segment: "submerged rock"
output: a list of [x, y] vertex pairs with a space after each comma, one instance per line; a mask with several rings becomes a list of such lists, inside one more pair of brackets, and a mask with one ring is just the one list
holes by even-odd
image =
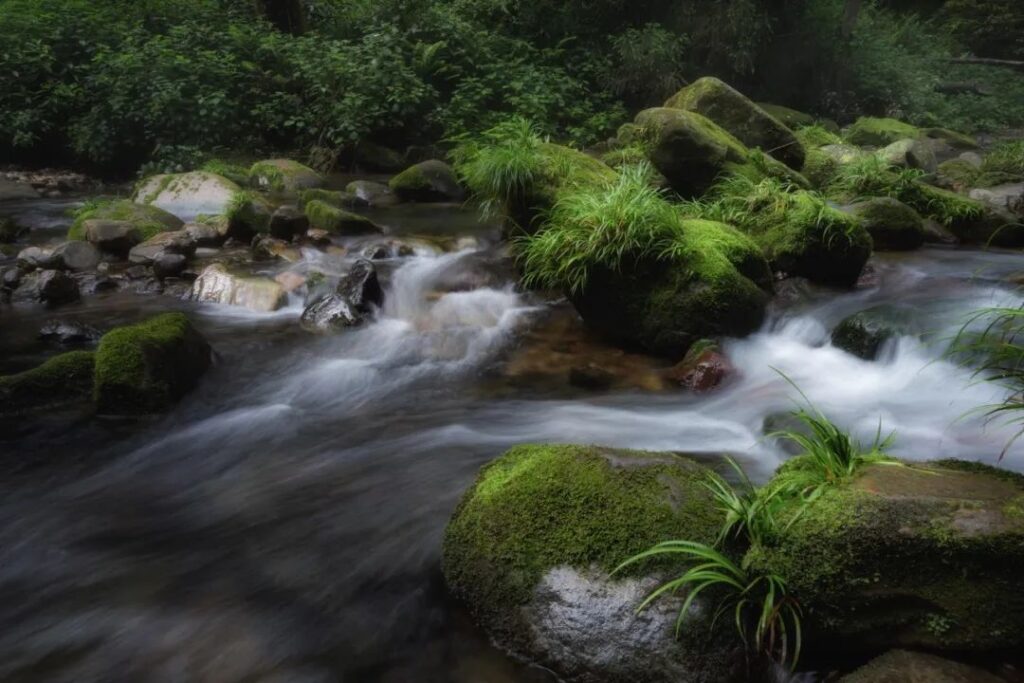
[[716, 388], [735, 373], [735, 368], [715, 343], [697, 343], [687, 354], [683, 361], [665, 372], [665, 378], [678, 386], [697, 392], [705, 392]]
[[912, 208], [893, 198], [881, 197], [870, 199], [851, 206], [851, 212], [860, 218], [871, 237], [875, 250], [911, 250], [919, 247], [925, 242], [925, 233], [922, 217]]
[[256, 312], [271, 312], [283, 307], [287, 301], [287, 295], [282, 285], [271, 279], [255, 276], [240, 275], [230, 272], [223, 264], [215, 263], [205, 268], [194, 282], [189, 298], [195, 301], [240, 306]]
[[577, 682], [679, 683], [744, 680], [744, 657], [732, 631], [722, 628], [715, 632], [708, 629], [711, 610], [702, 605], [688, 613], [677, 641], [674, 628], [680, 601], [667, 599], [638, 614], [635, 608], [658, 583], [665, 569], [678, 567], [651, 563], [611, 579], [608, 572], [628, 557], [666, 539], [712, 540], [722, 519], [704, 485], [706, 470], [692, 461], [670, 453], [654, 453], [592, 447], [556, 446], [517, 446], [486, 466], [457, 508], [445, 532], [442, 566], [448, 585], [502, 649], [553, 670], [563, 680]]
[[454, 172], [449, 165], [439, 160], [433, 159], [413, 165], [390, 180], [389, 187], [398, 198], [405, 201], [428, 202], [443, 202], [462, 201], [464, 193]]
[[865, 360], [874, 360], [886, 341], [902, 336], [919, 336], [924, 332], [923, 324], [914, 308], [897, 304], [887, 304], [867, 309], [845, 318], [835, 329], [832, 334], [833, 345]]
[[301, 324], [304, 329], [313, 332], [328, 332], [361, 324], [372, 313], [374, 308], [382, 306], [384, 295], [378, 279], [376, 269], [370, 261], [362, 259], [355, 263], [351, 269], [339, 282], [333, 293], [314, 298], [302, 313]]
[[926, 653], [903, 650], [893, 650], [873, 660], [862, 668], [840, 679], [838, 683], [1006, 683], [1003, 679], [981, 669]]
[[806, 153], [804, 148], [790, 129], [777, 119], [729, 85], [714, 77], [704, 77], [683, 88], [665, 103], [665, 107], [682, 109], [700, 114], [725, 129], [748, 147], [758, 148], [798, 171], [803, 167]]
[[18, 374], [0, 377], [0, 414], [10, 415], [87, 400], [91, 396], [93, 385], [94, 353], [87, 351], [72, 351], [54, 357], [37, 367]]
[[310, 221], [298, 207], [293, 205], [286, 205], [278, 208], [273, 214], [270, 221], [270, 235], [275, 238], [289, 240], [306, 233], [310, 225]]
[[95, 399], [98, 412], [107, 415], [140, 415], [165, 411], [196, 385], [211, 363], [211, 347], [182, 313], [166, 313], [132, 326], [116, 328], [102, 337], [96, 353], [95, 378]]
[[[864, 466], [850, 481], [825, 487], [815, 501], [808, 505], [796, 496], [777, 514], [784, 530], [745, 558], [755, 570], [771, 571], [785, 578], [791, 592], [798, 596], [804, 613], [804, 635], [808, 648], [827, 647], [830, 652], [868, 653], [899, 647], [963, 653], [1018, 649], [1024, 644], [1024, 575], [1017, 569], [1024, 564], [1024, 476], [972, 463], [944, 461], [935, 463], [873, 464]], [[776, 476], [776, 483], [799, 482], [810, 463], [805, 457], [787, 461]]]

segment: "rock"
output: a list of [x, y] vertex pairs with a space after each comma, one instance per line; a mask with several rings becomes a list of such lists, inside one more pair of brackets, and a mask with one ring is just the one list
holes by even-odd
[[132, 200], [140, 204], [155, 206], [172, 214], [184, 222], [195, 222], [199, 216], [229, 216], [238, 211], [239, 204], [250, 200], [239, 185], [225, 177], [205, 171], [192, 171], [187, 173], [158, 175], [143, 180], [136, 189]]
[[879, 197], [870, 199], [851, 206], [851, 212], [862, 220], [865, 227], [871, 235], [875, 250], [910, 250], [918, 248], [924, 243], [925, 235], [922, 218], [914, 209], [896, 199]]
[[19, 252], [17, 256], [17, 263], [24, 269], [29, 271], [37, 268], [48, 268], [52, 267], [52, 258], [51, 251], [32, 246], [24, 249]]
[[814, 116], [780, 105], [768, 103], [758, 102], [757, 106], [791, 130], [815, 125], [816, 119]]
[[92, 395], [93, 383], [94, 353], [87, 351], [71, 351], [54, 357], [37, 367], [14, 375], [0, 376], [0, 415], [12, 415], [86, 400]]
[[85, 239], [103, 251], [121, 256], [125, 256], [131, 248], [143, 241], [141, 232], [132, 221], [123, 221], [96, 219], [84, 221]]
[[315, 200], [305, 205], [305, 213], [312, 228], [326, 230], [334, 234], [344, 236], [383, 232], [381, 228], [364, 216], [331, 205], [319, 200]]
[[320, 247], [329, 247], [332, 243], [330, 233], [326, 230], [313, 228], [307, 231], [306, 238], [314, 245]]
[[668, 181], [677, 193], [690, 197], [701, 196], [725, 173], [740, 173], [749, 177], [764, 177], [763, 169], [767, 167], [770, 174], [787, 180], [802, 188], [810, 185], [807, 180], [784, 164], [769, 157], [762, 158], [765, 163], [757, 164], [752, 161], [752, 152], [728, 132], [700, 114], [674, 108], [657, 108], [641, 111], [636, 118], [636, 123], [650, 140], [649, 160]]
[[211, 347], [182, 313], [166, 313], [135, 325], [116, 328], [103, 336], [96, 352], [95, 379], [95, 396], [97, 412], [107, 415], [140, 415], [161, 412], [169, 408], [196, 385], [211, 363]]
[[304, 329], [314, 332], [327, 332], [361, 324], [373, 312], [374, 308], [382, 306], [384, 297], [374, 265], [369, 261], [363, 259], [356, 262], [345, 276], [341, 278], [333, 294], [316, 299], [309, 304], [301, 316], [301, 324]]
[[98, 329], [91, 325], [75, 321], [61, 320], [51, 320], [44, 324], [39, 333], [41, 339], [67, 345], [72, 344], [82, 344], [91, 343], [99, 340], [102, 334]]
[[960, 240], [950, 230], [934, 219], [924, 219], [922, 226], [924, 234], [924, 243], [935, 244], [956, 245]]
[[886, 341], [902, 336], [920, 336], [925, 331], [924, 324], [912, 305], [886, 304], [867, 309], [845, 318], [835, 329], [832, 334], [833, 345], [865, 360], [874, 360]]
[[53, 249], [50, 256], [50, 267], [74, 271], [83, 271], [94, 270], [100, 262], [101, 255], [98, 249], [91, 243], [83, 241], [70, 241], [62, 244]]
[[1015, 211], [1024, 215], [1024, 183], [1011, 183], [993, 187], [972, 189], [969, 193], [970, 198], [1000, 209]]
[[353, 195], [371, 207], [388, 207], [397, 204], [400, 200], [393, 193], [388, 185], [371, 181], [363, 180], [358, 180], [349, 183], [344, 190]]
[[970, 187], [975, 183], [980, 173], [979, 168], [964, 159], [957, 158], [945, 161], [937, 167], [937, 184], [950, 189], [959, 190]]
[[839, 679], [839, 683], [1005, 683], [1004, 679], [998, 677], [984, 670], [929, 654], [904, 650], [892, 650], [869, 663], [851, 674]]
[[919, 169], [927, 173], [935, 173], [939, 167], [936, 156], [931, 147], [920, 139], [902, 139], [890, 144], [878, 152], [879, 156], [892, 165], [900, 168]]
[[143, 240], [151, 238], [161, 232], [179, 230], [184, 225], [182, 220], [158, 207], [135, 203], [127, 200], [115, 200], [99, 203], [78, 213], [67, 235], [68, 240], [86, 240], [85, 222], [92, 220], [121, 221], [132, 223], [139, 232]]
[[14, 220], [8, 217], [0, 217], [0, 243], [12, 243], [23, 234], [28, 232], [28, 228], [23, 228], [17, 224]]
[[303, 209], [307, 203], [318, 200], [337, 207], [352, 209], [353, 208], [366, 208], [370, 204], [355, 194], [345, 191], [340, 191], [321, 189], [311, 189], [300, 192], [298, 206]]
[[390, 180], [389, 187], [398, 198], [404, 201], [429, 202], [450, 202], [461, 201], [464, 197], [464, 193], [454, 172], [449, 165], [439, 160], [433, 159], [413, 165]]
[[218, 227], [209, 223], [203, 223], [197, 222], [186, 224], [183, 228], [188, 238], [198, 247], [215, 247], [220, 245], [224, 240], [224, 235], [227, 233], [221, 231]]
[[134, 264], [143, 265], [151, 265], [159, 255], [164, 253], [179, 254], [188, 258], [194, 255], [196, 248], [196, 243], [187, 230], [161, 233], [143, 243], [132, 248], [129, 252], [129, 261]]
[[363, 140], [357, 146], [355, 152], [355, 162], [361, 168], [367, 171], [386, 173], [392, 173], [400, 171], [406, 166], [406, 160], [403, 154], [387, 147], [369, 141]]
[[866, 153], [856, 146], [844, 144], [823, 145], [820, 149], [821, 152], [827, 155], [839, 164], [844, 165], [852, 162], [864, 157]]
[[77, 301], [81, 298], [77, 282], [63, 271], [55, 270], [43, 270], [39, 275], [37, 282], [37, 295], [39, 300], [51, 306], [56, 306]]
[[187, 259], [183, 254], [164, 251], [160, 253], [153, 259], [152, 264], [153, 272], [156, 277], [160, 279], [171, 277], [176, 277], [183, 272], [187, 264]]
[[[797, 496], [786, 500], [775, 515], [784, 530], [744, 558], [753, 571], [769, 571], [784, 577], [790, 592], [798, 596], [802, 607], [805, 645], [812, 652], [818, 647], [841, 648], [844, 653], [865, 654], [897, 647], [926, 649], [935, 652], [983, 653], [993, 651], [1018, 651], [1024, 644], [1024, 556], [1024, 476], [974, 463], [943, 461], [934, 463], [866, 464], [848, 481], [827, 485], [810, 505]], [[783, 464], [774, 482], [798, 482], [809, 463], [804, 457]]]
[[449, 588], [502, 649], [553, 671], [562, 680], [580, 682], [680, 683], [743, 680], [743, 656], [733, 632], [722, 626], [716, 633], [708, 630], [711, 610], [701, 607], [687, 613], [678, 641], [674, 635], [679, 600], [660, 601], [637, 615], [636, 606], [657, 586], [663, 569], [650, 565], [611, 579], [608, 572], [628, 557], [669, 538], [711, 542], [722, 519], [704, 485], [708, 471], [690, 460], [670, 453], [654, 453], [592, 447], [551, 445], [515, 447], [486, 466], [459, 504], [444, 534], [442, 568]]
[[921, 137], [921, 130], [913, 126], [895, 119], [885, 118], [861, 117], [847, 129], [845, 136], [849, 143], [863, 147], [868, 146], [883, 147], [903, 139], [915, 139]]
[[[592, 269], [583, 289], [566, 293], [587, 325], [610, 341], [626, 348], [641, 349], [654, 354], [680, 357], [698, 340], [711, 337], [746, 335], [756, 330], [763, 320], [768, 296], [757, 284], [770, 285], [770, 272], [758, 247], [752, 240], [728, 226], [706, 221], [685, 221], [684, 234], [692, 243], [692, 253], [703, 256], [678, 262], [650, 259], [640, 262], [625, 261], [630, 265], [617, 269]], [[711, 272], [712, 264], [727, 266], [724, 270]]]
[[975, 150], [980, 148], [978, 141], [973, 137], [945, 128], [935, 127], [921, 129], [921, 133], [927, 138], [942, 141], [957, 149]]
[[678, 386], [697, 392], [705, 392], [717, 388], [727, 379], [735, 373], [735, 367], [714, 343], [706, 344], [696, 343], [680, 363], [665, 372], [665, 378]]
[[979, 153], [972, 151], [968, 151], [958, 155], [958, 160], [962, 161], [975, 169], [981, 169], [984, 161], [983, 157]]
[[195, 301], [216, 303], [239, 306], [258, 312], [269, 312], [277, 310], [287, 303], [287, 295], [282, 286], [273, 280], [261, 277], [238, 275], [230, 272], [222, 264], [216, 263], [206, 267], [193, 284], [190, 299]]
[[14, 290], [20, 285], [23, 274], [22, 269], [17, 266], [13, 266], [0, 270], [0, 287], [9, 290]]
[[5, 179], [0, 179], [0, 202], [33, 199], [39, 199], [40, 193], [29, 184]]
[[614, 374], [601, 367], [591, 363], [586, 365], [572, 367], [569, 371], [569, 382], [572, 386], [588, 390], [601, 391], [611, 388], [614, 383], [615, 378]]
[[700, 114], [723, 128], [748, 147], [760, 149], [798, 171], [804, 166], [805, 149], [790, 129], [746, 97], [719, 79], [711, 77], [704, 77], [683, 88], [665, 103], [665, 107], [686, 110]]
[[288, 271], [277, 274], [274, 279], [283, 287], [286, 292], [292, 292], [306, 285], [307, 279], [298, 273]]
[[325, 187], [326, 181], [322, 176], [311, 168], [292, 160], [282, 159], [272, 159], [258, 162], [250, 168], [249, 177], [251, 186], [275, 194], [289, 196], [296, 196], [302, 190]]
[[278, 208], [273, 214], [270, 221], [270, 235], [275, 238], [289, 240], [306, 233], [310, 224], [309, 220], [299, 208], [293, 205], [285, 205]]

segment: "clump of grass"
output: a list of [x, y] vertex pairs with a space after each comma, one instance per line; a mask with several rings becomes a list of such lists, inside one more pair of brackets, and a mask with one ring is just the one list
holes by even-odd
[[990, 186], [1018, 181], [1024, 177], [1024, 141], [1017, 141], [1000, 144], [991, 150], [984, 158], [979, 173], [978, 180], [979, 186]]
[[794, 131], [795, 136], [806, 148], [813, 149], [834, 144], [843, 144], [843, 139], [838, 135], [832, 132], [820, 125], [815, 124], [810, 126], [805, 126]]
[[492, 216], [504, 212], [507, 206], [526, 197], [532, 187], [540, 178], [543, 172], [544, 162], [541, 147], [544, 140], [536, 127], [525, 118], [513, 117], [486, 131], [479, 138], [463, 139], [453, 153], [454, 166], [461, 179], [479, 201], [484, 212]]
[[545, 229], [533, 236], [522, 238], [517, 243], [523, 264], [526, 285], [561, 288], [571, 293], [580, 292], [585, 286], [590, 272], [595, 268], [618, 270], [626, 258], [641, 260], [648, 258], [671, 260], [684, 257], [686, 245], [682, 237], [683, 227], [679, 213], [649, 181], [652, 168], [646, 162], [622, 169], [616, 181], [609, 186], [583, 186], [561, 195], [548, 215]]

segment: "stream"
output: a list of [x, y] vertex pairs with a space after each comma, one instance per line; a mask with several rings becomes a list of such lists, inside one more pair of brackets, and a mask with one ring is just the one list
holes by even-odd
[[[664, 364], [605, 349], [582, 330], [567, 304], [521, 294], [500, 266], [497, 228], [458, 206], [401, 207], [375, 215], [392, 236], [444, 237], [451, 251], [418, 248], [415, 255], [381, 263], [386, 304], [371, 324], [335, 336], [315, 337], [299, 329], [300, 301], [270, 315], [122, 291], [97, 295], [53, 312], [34, 305], [0, 306], [0, 374], [30, 367], [56, 351], [35, 337], [49, 318], [74, 319], [108, 329], [168, 309], [186, 310], [216, 351], [215, 366], [171, 413], [146, 421], [95, 420], [68, 410], [0, 423], [0, 681], [104, 681], [530, 683], [555, 680], [544, 672], [519, 665], [492, 648], [445, 591], [439, 563], [444, 524], [479, 468], [512, 445], [527, 442], [574, 442], [687, 452], [720, 466], [722, 453], [733, 454], [756, 481], [764, 481], [788, 455], [764, 435], [764, 419], [793, 409], [799, 397], [790, 380], [824, 413], [865, 440], [894, 431], [893, 455], [918, 460], [955, 457], [995, 464], [1016, 430], [978, 415], [977, 408], [1003, 399], [1003, 391], [944, 359], [948, 340], [976, 307], [1020, 301], [1008, 279], [1024, 270], [1018, 253], [942, 248], [873, 256], [868, 283], [853, 292], [790, 288], [758, 334], [724, 344], [738, 374], [724, 387], [707, 395], [640, 388]], [[929, 331], [924, 340], [908, 337], [889, 342], [875, 363], [861, 360], [830, 345], [830, 331], [844, 316], [886, 302], [911, 307]], [[575, 388], [566, 381], [563, 347], [567, 336], [639, 378], [604, 393]], [[2, 208], [33, 227], [33, 242], [56, 240], [67, 229], [66, 200], [40, 200]], [[1024, 471], [1024, 440], [1007, 450], [1001, 466]], [[303, 263], [260, 265], [272, 272], [309, 265]], [[453, 279], [473, 286], [444, 287]]]

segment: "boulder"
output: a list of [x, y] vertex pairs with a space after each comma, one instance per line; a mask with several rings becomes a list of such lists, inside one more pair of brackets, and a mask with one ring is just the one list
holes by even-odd
[[52, 268], [52, 255], [51, 250], [45, 249], [39, 247], [31, 246], [21, 250], [17, 255], [17, 264], [26, 271], [30, 271], [38, 268], [43, 269], [48, 268]]
[[704, 77], [683, 88], [665, 103], [665, 107], [681, 109], [701, 114], [726, 130], [747, 146], [760, 149], [798, 171], [804, 166], [805, 150], [789, 128], [756, 104], [727, 84], [714, 77]]
[[987, 188], [974, 188], [968, 193], [970, 198], [1001, 210], [1009, 210], [1024, 215], [1024, 182], [1005, 184]]
[[165, 411], [196, 385], [211, 363], [211, 347], [182, 313], [166, 313], [135, 325], [116, 328], [103, 336], [97, 349], [95, 360], [95, 397], [97, 412], [107, 415], [142, 415]]
[[177, 231], [160, 233], [152, 238], [132, 248], [129, 252], [129, 261], [134, 264], [145, 265], [150, 265], [162, 254], [166, 253], [179, 254], [188, 258], [194, 255], [197, 247], [193, 237], [186, 229]]
[[353, 195], [368, 206], [375, 207], [385, 207], [392, 206], [400, 201], [393, 193], [388, 185], [366, 180], [358, 180], [349, 183], [345, 189], [349, 194]]
[[12, 415], [87, 400], [92, 395], [93, 381], [94, 353], [86, 351], [72, 351], [54, 357], [37, 367], [14, 375], [0, 376], [0, 415]]
[[867, 200], [851, 206], [851, 212], [860, 219], [871, 236], [876, 250], [910, 250], [918, 248], [924, 243], [925, 237], [922, 217], [912, 208], [893, 198], [881, 197]]
[[972, 187], [980, 174], [980, 165], [976, 165], [969, 160], [958, 158], [948, 160], [940, 164], [937, 169], [938, 179], [938, 184], [949, 189], [959, 190]]
[[926, 128], [921, 129], [921, 133], [926, 137], [930, 139], [940, 140], [957, 149], [968, 150], [976, 150], [980, 148], [978, 141], [974, 138], [965, 134], [945, 128], [937, 127]]
[[84, 271], [95, 270], [101, 259], [101, 255], [98, 249], [91, 243], [79, 240], [74, 240], [62, 244], [54, 248], [49, 256], [50, 267], [74, 271]]
[[892, 650], [850, 674], [839, 679], [839, 683], [1005, 683], [1004, 679], [998, 677], [984, 670], [929, 654], [904, 650]]
[[214, 247], [218, 246], [224, 242], [226, 233], [215, 222], [207, 221], [186, 224], [183, 229], [190, 240], [198, 247]]
[[272, 312], [284, 306], [287, 302], [287, 295], [283, 287], [277, 282], [268, 278], [235, 274], [231, 272], [220, 263], [214, 263], [204, 269], [194, 282], [189, 298], [194, 301], [225, 304], [243, 307], [256, 312]]
[[296, 161], [285, 159], [272, 159], [256, 162], [249, 170], [249, 180], [252, 187], [278, 195], [295, 196], [302, 190], [325, 187], [326, 182], [322, 175], [312, 169]]
[[845, 318], [832, 332], [832, 342], [834, 346], [866, 360], [874, 360], [886, 341], [902, 336], [920, 336], [926, 331], [924, 324], [915, 308], [909, 305], [887, 304], [870, 308]]
[[39, 275], [36, 283], [37, 298], [50, 306], [57, 306], [78, 301], [80, 297], [80, 291], [77, 282], [63, 271], [57, 270], [43, 270]]
[[278, 208], [273, 214], [270, 221], [270, 235], [275, 238], [286, 240], [291, 240], [296, 237], [305, 234], [311, 224], [304, 212], [294, 205], [285, 205]]
[[709, 630], [710, 608], [691, 609], [684, 619], [679, 639], [674, 638], [679, 599], [659, 601], [638, 615], [635, 608], [669, 571], [679, 572], [676, 562], [639, 564], [621, 576], [610, 578], [609, 571], [631, 556], [667, 539], [686, 539], [710, 543], [722, 519], [704, 485], [708, 471], [690, 460], [671, 453], [654, 453], [585, 446], [529, 445], [516, 447], [484, 467], [459, 504], [444, 534], [442, 568], [449, 587], [502, 649], [553, 671], [562, 680], [574, 682], [643, 683], [679, 683], [744, 680], [744, 656], [730, 625]]
[[310, 202], [318, 200], [337, 207], [352, 209], [353, 208], [366, 208], [370, 204], [355, 194], [345, 191], [341, 191], [321, 189], [310, 189], [299, 192], [298, 199], [298, 204], [299, 208], [303, 208]]
[[354, 264], [350, 270], [339, 282], [333, 293], [313, 300], [302, 313], [301, 324], [304, 329], [313, 332], [328, 332], [361, 324], [372, 313], [374, 309], [383, 305], [383, 291], [380, 285], [375, 267], [369, 260], [361, 259]]
[[[1015, 651], [1024, 645], [1024, 558], [1024, 476], [974, 463], [944, 461], [932, 463], [865, 464], [847, 481], [830, 484], [809, 505], [798, 496], [786, 500], [777, 515], [782, 530], [744, 558], [755, 571], [769, 571], [783, 577], [802, 607], [806, 649], [826, 647], [830, 653], [868, 654], [896, 647], [916, 648], [939, 652], [979, 653], [998, 650]], [[803, 457], [787, 461], [776, 475], [775, 484], [801, 484], [811, 463]]]
[[164, 251], [158, 254], [152, 261], [152, 265], [154, 276], [160, 279], [171, 277], [176, 277], [182, 273], [187, 265], [187, 257], [181, 254]]
[[861, 117], [845, 131], [845, 138], [850, 144], [861, 146], [883, 147], [903, 139], [915, 139], [921, 137], [921, 131], [915, 126], [890, 118]]
[[326, 230], [337, 235], [348, 236], [383, 232], [381, 228], [372, 221], [364, 216], [327, 203], [321, 200], [315, 200], [305, 204], [305, 214], [312, 228]]
[[706, 392], [718, 387], [726, 380], [735, 374], [736, 369], [716, 344], [705, 341], [694, 344], [680, 363], [667, 370], [664, 375], [669, 382], [686, 389], [697, 392]]
[[811, 115], [785, 106], [769, 103], [758, 102], [757, 105], [764, 111], [790, 129], [795, 130], [799, 128], [813, 126], [816, 122], [816, 118]]
[[400, 200], [420, 202], [452, 202], [461, 201], [464, 197], [464, 193], [451, 167], [442, 161], [434, 159], [415, 164], [390, 180], [389, 187]]
[[121, 221], [132, 223], [139, 232], [142, 239], [148, 239], [161, 232], [179, 230], [184, 224], [181, 219], [155, 206], [135, 203], [127, 200], [114, 200], [99, 203], [85, 208], [77, 214], [67, 236], [69, 240], [86, 240], [85, 222], [92, 220]]
[[193, 171], [188, 173], [157, 175], [143, 180], [138, 186], [133, 197], [135, 202], [160, 208], [176, 216], [184, 222], [193, 222], [200, 216], [229, 215], [238, 209], [236, 205], [250, 200], [239, 185], [223, 176], [204, 171]]
[[142, 233], [132, 221], [92, 219], [84, 222], [85, 239], [104, 252], [110, 253], [120, 256], [125, 256], [131, 248], [143, 241]]
[[927, 143], [919, 139], [902, 139], [890, 144], [877, 153], [891, 165], [902, 168], [918, 169], [928, 174], [937, 172], [938, 165], [935, 153]]

